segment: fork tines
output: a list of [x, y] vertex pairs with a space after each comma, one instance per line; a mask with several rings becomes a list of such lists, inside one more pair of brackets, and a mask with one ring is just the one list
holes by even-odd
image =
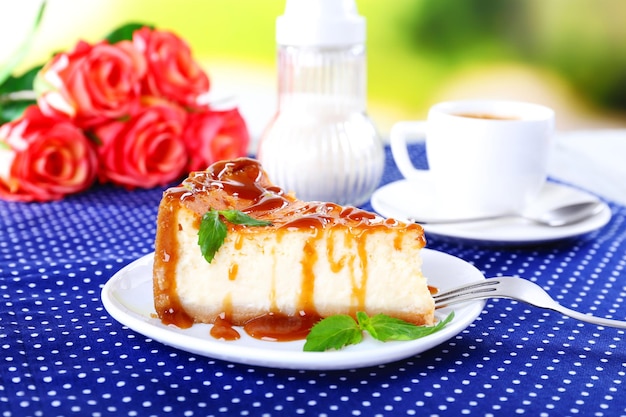
[[492, 293], [497, 290], [497, 285], [499, 285], [500, 281], [496, 279], [491, 279], [486, 281], [461, 286], [448, 290], [444, 292], [435, 294], [433, 297], [436, 307], [441, 307], [453, 301], [455, 302], [461, 302], [468, 298], [474, 299], [479, 298], [484, 294], [484, 298], [488, 298], [490, 293]]

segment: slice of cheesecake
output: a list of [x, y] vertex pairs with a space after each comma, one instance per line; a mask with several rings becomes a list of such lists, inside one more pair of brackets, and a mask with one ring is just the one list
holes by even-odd
[[[235, 325], [241, 325], [268, 314], [291, 316], [313, 315], [323, 317], [338, 314], [355, 315], [358, 310], [371, 315], [382, 313], [420, 325], [432, 325], [434, 320], [434, 303], [425, 278], [422, 274], [420, 252], [425, 245], [424, 231], [418, 224], [407, 224], [352, 207], [343, 207], [336, 204], [301, 201], [271, 183], [259, 163], [252, 159], [242, 158], [215, 163], [205, 171], [191, 173], [181, 186], [165, 190], [158, 213], [153, 282], [156, 313], [164, 323], [187, 327], [195, 322], [214, 323], [220, 317]], [[270, 221], [266, 226], [249, 226], [231, 223], [221, 218], [227, 229], [226, 238], [210, 262], [204, 257], [199, 244], [199, 230], [203, 215], [211, 210], [237, 210], [255, 219]]]

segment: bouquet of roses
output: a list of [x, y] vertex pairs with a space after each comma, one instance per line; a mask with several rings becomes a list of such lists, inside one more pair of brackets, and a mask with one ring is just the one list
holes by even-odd
[[[115, 31], [104, 40], [93, 45], [80, 41], [72, 51], [57, 54], [42, 67], [36, 68], [17, 78], [11, 76], [0, 88], [0, 115], [6, 123], [0, 126], [0, 198], [15, 201], [47, 201], [85, 190], [96, 181], [113, 183], [129, 189], [164, 185], [181, 177], [184, 172], [203, 169], [216, 160], [245, 155], [250, 138], [245, 123], [237, 108], [219, 109], [205, 102], [210, 85], [208, 76], [194, 60], [187, 44], [173, 33], [139, 25], [128, 25]], [[33, 97], [15, 92], [24, 88], [35, 91]]]

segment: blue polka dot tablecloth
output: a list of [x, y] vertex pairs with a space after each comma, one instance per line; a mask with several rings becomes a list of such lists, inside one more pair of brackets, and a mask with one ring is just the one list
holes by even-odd
[[[83, 194], [46, 204], [0, 203], [0, 417], [59, 416], [395, 416], [626, 416], [626, 337], [623, 330], [598, 327], [507, 299], [489, 300], [479, 317], [460, 334], [421, 354], [400, 361], [372, 367], [339, 371], [306, 371], [273, 369], [225, 362], [171, 348], [124, 327], [107, 313], [100, 298], [103, 286], [120, 268], [153, 251], [156, 211], [163, 189], [129, 191], [101, 185]], [[565, 306], [602, 316], [626, 320], [626, 208], [608, 201], [614, 216], [605, 227], [580, 238], [547, 245], [506, 246], [490, 247], [429, 237], [428, 247], [467, 260], [487, 276], [518, 275], [537, 282]], [[387, 151], [387, 166], [383, 184], [401, 178]]]

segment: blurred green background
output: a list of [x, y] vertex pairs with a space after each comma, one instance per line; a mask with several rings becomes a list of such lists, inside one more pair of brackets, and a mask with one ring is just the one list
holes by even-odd
[[[475, 97], [520, 99], [550, 105], [557, 111], [557, 128], [561, 130], [626, 127], [626, 1], [617, 0], [357, 0], [358, 11], [366, 17], [368, 26], [368, 110], [384, 136], [395, 120], [425, 118], [428, 107], [437, 101]], [[16, 74], [44, 61], [54, 52], [70, 49], [78, 39], [95, 42], [119, 25], [130, 21], [143, 22], [176, 32], [190, 44], [196, 58], [208, 72], [216, 95], [235, 94], [255, 140], [274, 111], [276, 90], [274, 20], [284, 9], [284, 0], [49, 0], [42, 23], [17, 69]], [[3, 51], [19, 43], [19, 32], [28, 26], [28, 17], [18, 11], [40, 0], [2, 1], [0, 8], [0, 29]]]

